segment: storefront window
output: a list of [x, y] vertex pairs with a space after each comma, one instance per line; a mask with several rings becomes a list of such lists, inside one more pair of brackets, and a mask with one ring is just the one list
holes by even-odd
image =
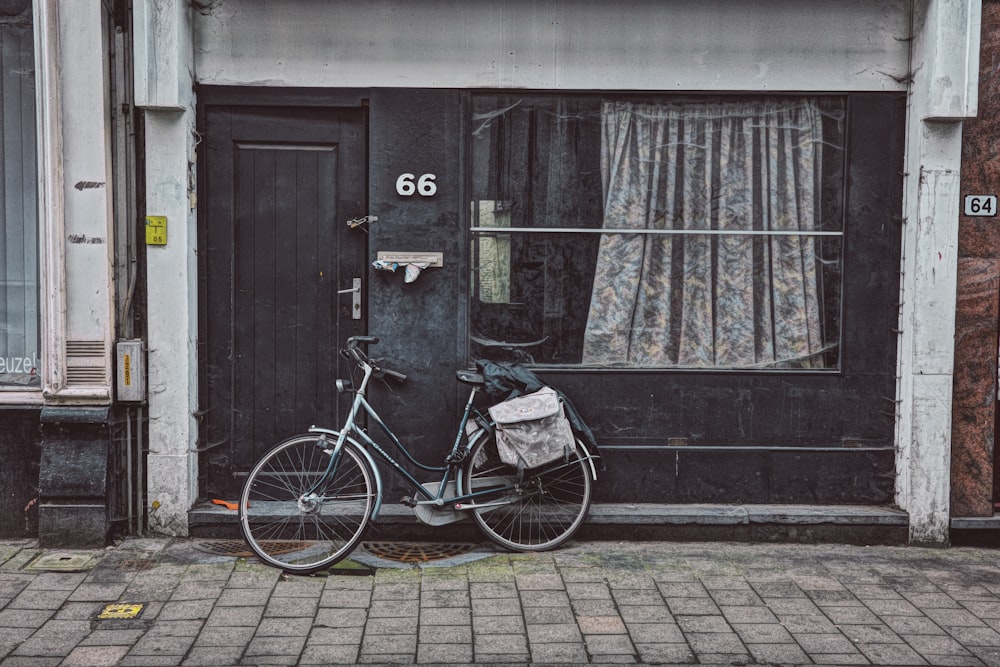
[[0, 118], [2, 122], [2, 150], [0, 154], [0, 284], [0, 387], [39, 387], [39, 339], [38, 221], [36, 204], [35, 99], [32, 26], [30, 1], [6, 2], [0, 6]]
[[627, 99], [622, 98], [482, 95], [474, 98], [472, 223], [473, 255], [471, 322], [472, 357], [505, 354], [532, 364], [596, 367], [725, 369], [836, 369], [839, 364], [843, 224], [845, 101], [838, 97]]

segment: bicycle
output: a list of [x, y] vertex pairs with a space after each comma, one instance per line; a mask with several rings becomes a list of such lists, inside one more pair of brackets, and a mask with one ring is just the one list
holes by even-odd
[[[466, 370], [456, 371], [457, 380], [471, 387], [452, 447], [441, 465], [428, 465], [417, 460], [366, 399], [371, 380], [388, 378], [405, 383], [406, 376], [383, 366], [361, 347], [379, 343], [377, 338], [369, 336], [350, 337], [342, 354], [357, 364], [363, 374], [356, 388], [338, 379], [338, 391], [355, 393], [351, 407], [339, 431], [316, 426], [275, 446], [254, 465], [242, 488], [238, 506], [240, 526], [247, 544], [263, 562], [291, 573], [310, 574], [330, 567], [350, 554], [379, 515], [383, 494], [382, 480], [375, 456], [391, 466], [414, 492], [400, 501], [413, 509], [420, 520], [430, 525], [445, 525], [470, 515], [480, 530], [495, 543], [512, 551], [542, 551], [555, 548], [569, 540], [583, 524], [589, 509], [597, 471], [589, 449], [577, 438], [572, 453], [562, 460], [537, 468], [523, 471], [503, 463], [497, 452], [492, 421], [473, 403], [485, 384], [481, 374]], [[378, 426], [404, 458], [421, 470], [440, 474], [440, 480], [421, 483], [357, 423], [361, 413]]]

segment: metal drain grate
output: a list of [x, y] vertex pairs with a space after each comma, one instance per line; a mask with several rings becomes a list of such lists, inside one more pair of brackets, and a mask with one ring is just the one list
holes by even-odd
[[[194, 545], [196, 549], [215, 555], [235, 557], [251, 557], [255, 555], [242, 540], [199, 540]], [[296, 552], [308, 547], [308, 544], [300, 541], [266, 541], [259, 543], [271, 554], [286, 554]]]
[[403, 542], [367, 542], [361, 546], [372, 555], [383, 559], [406, 563], [422, 563], [446, 559], [467, 554], [474, 549], [476, 545], [460, 543], [425, 543]]

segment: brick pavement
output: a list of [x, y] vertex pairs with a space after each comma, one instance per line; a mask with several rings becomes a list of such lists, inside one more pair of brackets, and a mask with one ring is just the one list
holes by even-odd
[[[981, 548], [856, 547], [833, 545], [757, 545], [726, 543], [645, 543], [581, 542], [548, 554], [486, 554], [443, 565], [376, 568], [372, 576], [289, 577], [249, 559], [212, 556], [193, 548], [194, 540], [136, 539], [106, 550], [74, 554], [90, 561], [78, 573], [31, 569], [42, 553], [29, 542], [0, 542], [0, 660], [3, 666], [202, 665], [258, 665], [539, 663], [992, 665], [1000, 667], [1000, 551]], [[138, 618], [101, 620], [96, 618], [109, 602], [145, 605]]]

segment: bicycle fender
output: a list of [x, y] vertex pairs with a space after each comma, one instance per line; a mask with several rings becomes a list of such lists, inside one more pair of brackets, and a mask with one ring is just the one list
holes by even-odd
[[594, 457], [582, 440], [576, 437], [576, 443], [586, 454], [586, 459], [590, 469], [592, 480], [597, 482], [597, 471], [594, 462]]
[[[365, 458], [374, 476], [376, 487], [376, 492], [375, 505], [371, 517], [372, 522], [377, 520], [381, 509], [383, 492], [383, 483], [379, 469], [372, 457], [365, 447], [360, 444], [357, 440], [348, 435], [345, 444], [353, 445], [358, 452]], [[311, 433], [321, 433], [339, 439], [341, 433], [334, 430], [313, 426], [307, 430]]]

